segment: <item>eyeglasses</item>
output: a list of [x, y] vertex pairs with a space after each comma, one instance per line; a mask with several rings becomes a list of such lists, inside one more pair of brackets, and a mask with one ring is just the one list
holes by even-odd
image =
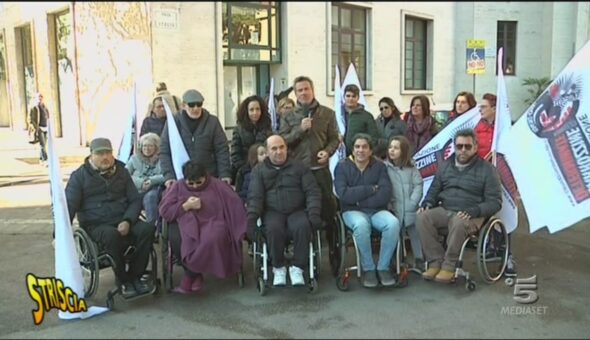
[[190, 186], [198, 186], [196, 187], [203, 185], [205, 183], [205, 179], [200, 179], [202, 180], [191, 181], [193, 180], [187, 180], [187, 184]]
[[459, 150], [463, 149], [468, 151], [472, 150], [473, 146], [473, 144], [456, 144], [455, 147], [455, 149]]
[[155, 148], [156, 146], [152, 144], [146, 144], [142, 145], [142, 148]]
[[190, 108], [194, 108], [195, 106], [197, 107], [201, 107], [203, 104], [203, 102], [194, 102], [190, 103], [187, 103], [187, 104]]
[[379, 110], [382, 111], [390, 108], [388, 107], [390, 106], [382, 106], [384, 107], [380, 107]]

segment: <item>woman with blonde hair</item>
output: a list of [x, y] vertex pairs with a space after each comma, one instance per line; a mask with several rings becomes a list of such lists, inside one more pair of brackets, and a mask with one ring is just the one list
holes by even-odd
[[143, 203], [143, 207], [146, 212], [146, 222], [154, 225], [157, 219], [159, 198], [161, 186], [164, 182], [164, 177], [161, 170], [159, 158], [160, 144], [160, 137], [154, 133], [147, 133], [140, 138], [138, 147], [139, 151], [133, 155], [126, 165], [135, 185], [142, 197]]

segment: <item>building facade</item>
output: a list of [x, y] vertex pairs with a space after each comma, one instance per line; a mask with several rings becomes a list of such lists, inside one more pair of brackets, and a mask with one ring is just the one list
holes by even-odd
[[[84, 2], [42, 2], [36, 3], [5, 3], [0, 6], [0, 103], [0, 126], [25, 130], [29, 99], [36, 92], [44, 93], [57, 135], [73, 145], [83, 145], [98, 135], [120, 140], [131, 111], [143, 117], [157, 82], [166, 82], [170, 91], [180, 97], [185, 90], [196, 87], [204, 96], [206, 109], [217, 115], [229, 134], [236, 121], [236, 110], [240, 101], [252, 94], [267, 96], [271, 78], [277, 93], [288, 88], [296, 76], [307, 75], [313, 79], [318, 102], [331, 107], [334, 101], [333, 88], [336, 64], [343, 79], [349, 64], [354, 63], [364, 90], [369, 111], [378, 116], [378, 100], [384, 96], [392, 97], [401, 111], [408, 111], [411, 98], [418, 94], [426, 94], [436, 106], [450, 106], [459, 90], [473, 91], [478, 100], [487, 92], [496, 93], [496, 49], [504, 46], [505, 54], [503, 65], [513, 118], [519, 117], [526, 108], [527, 89], [521, 85], [524, 78], [554, 77], [590, 38], [590, 6], [588, 2], [540, 3], [508, 2], [390, 2], [201, 2], [197, 3], [161, 2], [107, 3]], [[468, 40], [484, 40], [485, 69], [483, 74], [467, 74]]]

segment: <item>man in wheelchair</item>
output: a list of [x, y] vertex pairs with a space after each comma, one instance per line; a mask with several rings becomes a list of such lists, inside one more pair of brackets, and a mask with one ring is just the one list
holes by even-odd
[[[113, 259], [117, 286], [122, 285], [123, 293], [126, 297], [148, 293], [151, 289], [148, 284], [140, 279], [146, 268], [154, 238], [154, 226], [138, 220], [142, 204], [140, 196], [129, 173], [125, 168], [125, 164], [114, 158], [110, 141], [105, 138], [96, 138], [91, 142], [90, 147], [91, 154], [87, 157], [82, 165], [72, 173], [65, 189], [70, 218], [72, 222], [76, 213], [80, 225], [98, 245], [99, 249], [107, 252]], [[126, 271], [125, 260], [129, 258], [128, 268]]]
[[[477, 139], [472, 129], [465, 129], [457, 132], [454, 139], [455, 154], [441, 164], [437, 172], [425, 198], [417, 212], [416, 226], [422, 242], [425, 259], [428, 263], [428, 270], [423, 273], [423, 279], [445, 283], [449, 283], [453, 280], [456, 264], [463, 243], [468, 236], [477, 232], [486, 218], [490, 217], [500, 210], [502, 201], [500, 184], [498, 176], [493, 166], [477, 156]], [[439, 239], [439, 229], [448, 229], [446, 253]]]
[[268, 245], [273, 273], [273, 286], [286, 286], [286, 277], [287, 271], [285, 266], [284, 251], [286, 243], [289, 239], [293, 239], [294, 245], [294, 255], [289, 271], [292, 286], [301, 286], [305, 284], [303, 273], [308, 260], [309, 246], [312, 235], [312, 228], [317, 229], [321, 227], [322, 221], [320, 216], [321, 204], [321, 197], [320, 190], [310, 169], [298, 161], [287, 158], [287, 146], [285, 140], [280, 135], [273, 135], [266, 140], [267, 158], [253, 169], [248, 198], [248, 237], [253, 241], [258, 218], [261, 218], [265, 229], [264, 234]]
[[[341, 203], [343, 212], [342, 216], [347, 228], [351, 230], [359, 250], [361, 266], [363, 273], [363, 286], [369, 288], [377, 287], [380, 281], [383, 286], [394, 286], [396, 281], [390, 270], [391, 260], [397, 245], [400, 232], [400, 222], [387, 208], [392, 196], [392, 186], [384, 163], [373, 157], [372, 139], [370, 135], [359, 133], [353, 137], [353, 159], [346, 158], [339, 162], [335, 170], [335, 188]], [[371, 234], [373, 229], [381, 233], [381, 239], [379, 259], [376, 267], [373, 259], [371, 243]]]

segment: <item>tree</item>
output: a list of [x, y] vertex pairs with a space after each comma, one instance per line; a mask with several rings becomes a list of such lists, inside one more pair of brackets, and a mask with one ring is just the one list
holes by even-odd
[[543, 92], [552, 81], [549, 77], [545, 77], [537, 78], [530, 77], [524, 79], [522, 83], [523, 86], [527, 86], [530, 87], [526, 90], [530, 93], [530, 97], [524, 100], [525, 104], [529, 105], [533, 103]]

